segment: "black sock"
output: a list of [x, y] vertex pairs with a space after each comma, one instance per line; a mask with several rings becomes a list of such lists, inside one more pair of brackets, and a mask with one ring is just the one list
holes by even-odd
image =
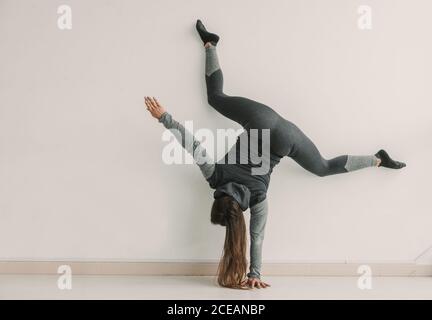
[[197, 20], [196, 24], [196, 28], [200, 36], [200, 37], [204, 44], [208, 43], [209, 41], [213, 46], [217, 46], [216, 45], [219, 40], [219, 36], [215, 34], [211, 33], [208, 32], [205, 27], [201, 21], [202, 20]]
[[396, 161], [390, 158], [386, 151], [381, 149], [381, 150], [376, 153], [375, 156], [381, 160], [379, 166], [395, 169], [400, 169], [406, 166], [406, 164], [402, 162]]

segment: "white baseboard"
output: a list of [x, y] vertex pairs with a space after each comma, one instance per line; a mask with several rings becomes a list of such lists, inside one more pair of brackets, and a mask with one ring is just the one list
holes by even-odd
[[[201, 275], [212, 276], [216, 274], [217, 266], [217, 262], [102, 262], [98, 261], [92, 262], [68, 261], [0, 261], [0, 274], [57, 274], [58, 267], [62, 265], [67, 265], [71, 267], [73, 274], [78, 275], [173, 275], [197, 276]], [[262, 269], [263, 276], [359, 276], [358, 267], [362, 265], [367, 265], [371, 268], [373, 276], [432, 276], [432, 265], [421, 265], [413, 263], [264, 263]]]

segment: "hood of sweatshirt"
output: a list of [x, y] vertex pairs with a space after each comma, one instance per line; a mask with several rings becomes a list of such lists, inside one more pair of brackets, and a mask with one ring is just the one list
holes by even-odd
[[226, 195], [233, 197], [236, 200], [243, 211], [247, 210], [249, 206], [250, 198], [251, 194], [249, 189], [244, 185], [233, 182], [229, 182], [216, 188], [214, 195], [215, 199], [222, 197]]

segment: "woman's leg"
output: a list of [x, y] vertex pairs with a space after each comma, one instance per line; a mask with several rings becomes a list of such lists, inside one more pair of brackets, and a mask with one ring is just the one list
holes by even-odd
[[305, 169], [321, 177], [336, 174], [343, 173], [370, 167], [378, 166], [380, 163], [380, 159], [374, 155], [342, 155], [328, 160], [322, 157], [319, 151], [315, 145], [300, 129], [296, 128], [296, 130], [290, 130], [295, 133], [291, 138], [293, 141], [293, 146], [289, 155], [296, 162]]
[[205, 73], [208, 101], [211, 106], [224, 116], [238, 123], [244, 127], [251, 125], [256, 126], [256, 119], [266, 119], [269, 123], [275, 116], [274, 111], [267, 106], [258, 102], [243, 97], [226, 95], [223, 91], [223, 74], [220, 67], [216, 49], [216, 45], [220, 37], [207, 31], [202, 23], [198, 19], [196, 26], [198, 32], [205, 46], [206, 58]]
[[260, 103], [244, 97], [226, 95], [223, 91], [223, 74], [219, 64], [216, 47], [211, 45], [205, 47], [206, 57], [205, 74], [207, 89], [208, 102], [213, 108], [226, 117], [238, 123], [244, 127], [248, 125], [251, 121], [255, 120], [257, 116], [264, 116], [264, 114], [270, 112], [270, 108]]

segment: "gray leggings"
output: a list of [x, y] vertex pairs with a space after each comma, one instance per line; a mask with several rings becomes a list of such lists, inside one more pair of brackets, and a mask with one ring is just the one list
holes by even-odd
[[270, 151], [280, 157], [286, 156], [290, 157], [305, 169], [319, 176], [324, 176], [346, 172], [377, 165], [377, 158], [372, 155], [364, 156], [342, 155], [328, 160], [323, 158], [316, 146], [296, 125], [282, 117], [270, 107], [255, 101], [242, 97], [226, 95], [223, 91], [223, 74], [220, 68], [216, 51], [216, 47], [210, 46], [206, 51], [206, 78], [208, 101], [213, 108], [226, 117], [240, 124], [246, 129], [270, 129]]

